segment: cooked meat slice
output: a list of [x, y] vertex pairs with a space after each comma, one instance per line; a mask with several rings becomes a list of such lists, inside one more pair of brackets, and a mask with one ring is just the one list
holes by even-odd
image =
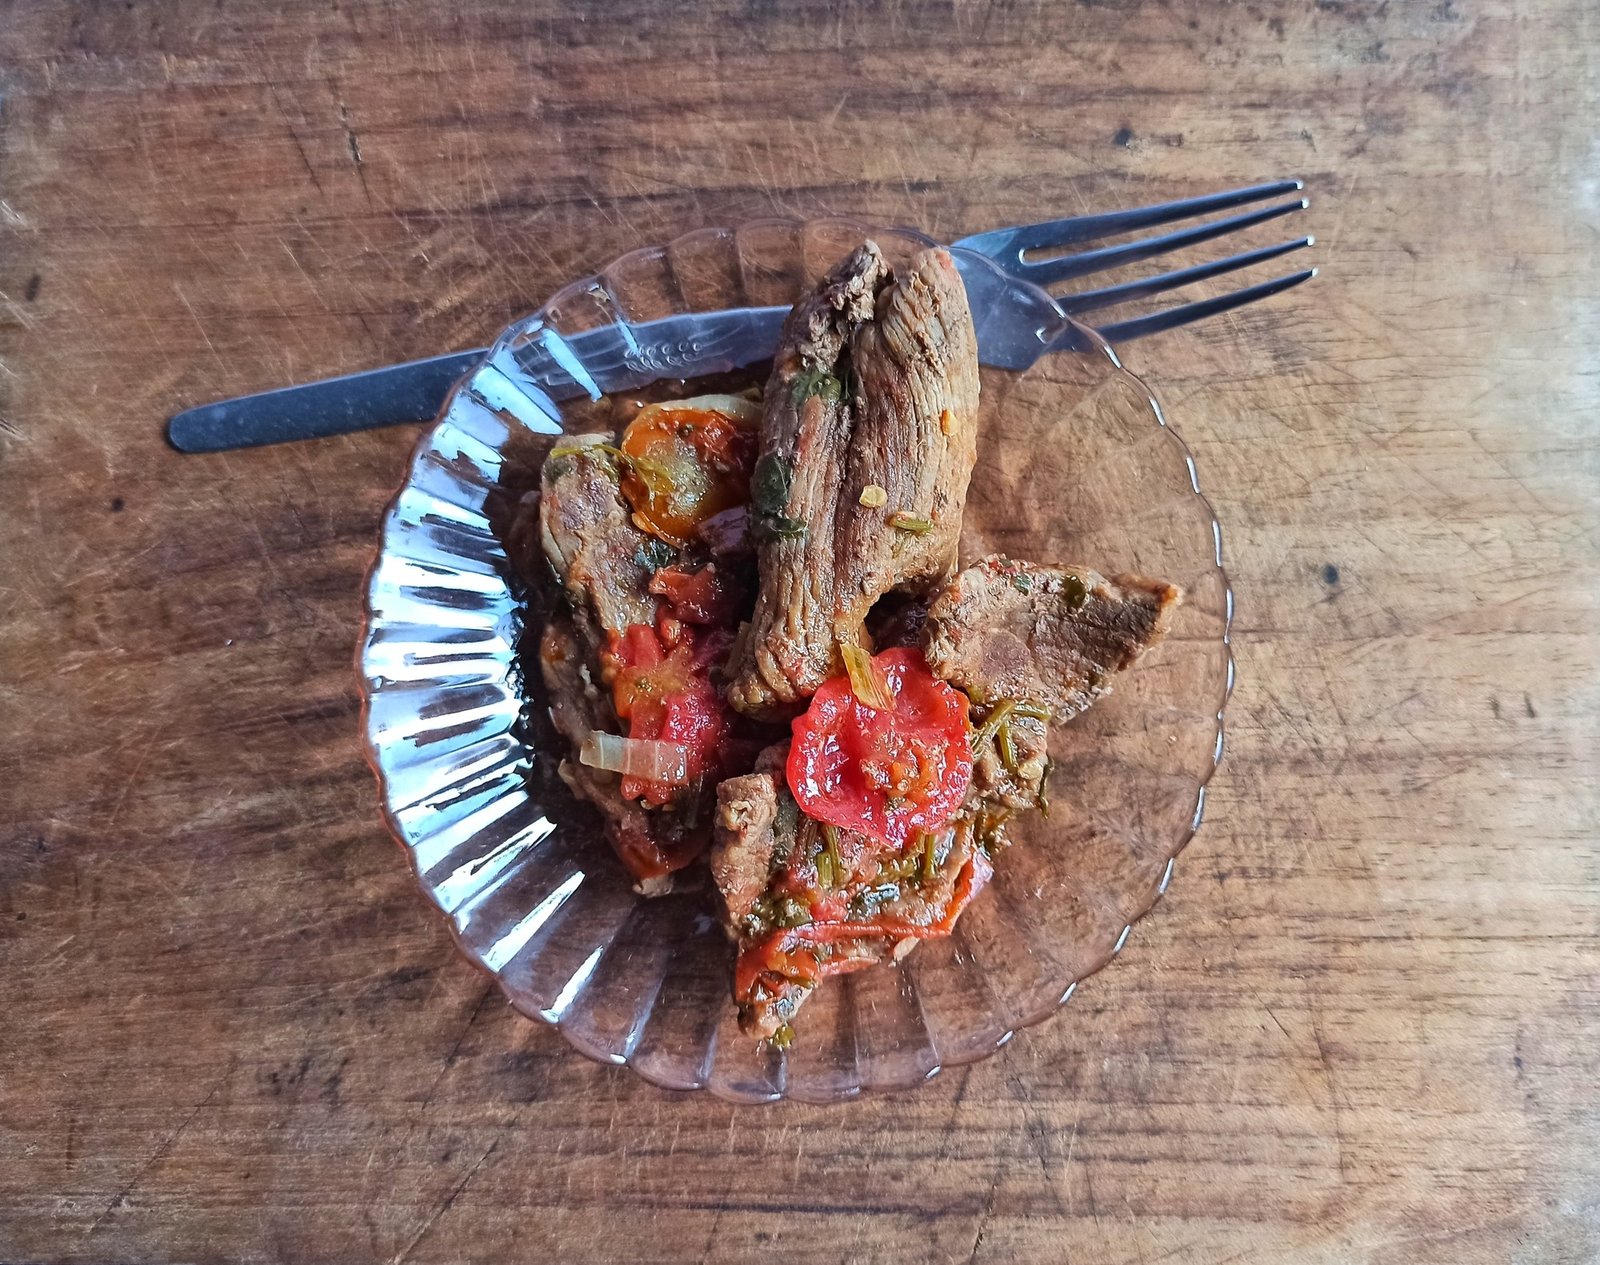
[[[905, 273], [879, 297], [875, 320], [856, 329], [852, 344], [852, 364], [860, 416], [851, 441], [849, 469], [841, 505], [844, 528], [840, 535], [833, 634], [838, 643], [859, 644], [863, 625], [872, 606], [888, 592], [930, 592], [953, 575], [966, 496], [976, 456], [979, 378], [976, 334], [963, 283], [948, 252], [932, 248], [917, 255]], [[862, 504], [862, 492], [871, 487], [884, 491], [882, 506]]]
[[591, 609], [602, 630], [619, 633], [631, 624], [653, 624], [658, 604], [647, 592], [654, 569], [672, 560], [673, 550], [635, 527], [630, 509], [622, 496], [614, 459], [608, 449], [613, 439], [606, 435], [582, 435], [563, 438], [546, 461], [541, 475], [540, 528], [544, 551], [574, 607]]
[[760, 590], [751, 625], [733, 665], [730, 701], [748, 715], [782, 717], [840, 669], [838, 644], [863, 644], [863, 624], [876, 601], [891, 591], [935, 588], [953, 570], [961, 517], [975, 454], [978, 378], [976, 337], [962, 282], [947, 251], [924, 250], [892, 284], [877, 248], [868, 242], [795, 308], [782, 336], [765, 396], [761, 455], [753, 485], [760, 549]]
[[933, 672], [984, 703], [1042, 704], [1056, 724], [1071, 718], [1109, 690], [1108, 677], [1128, 666], [1163, 637], [1182, 593], [1166, 582], [1126, 575], [1106, 577], [1084, 566], [1045, 567], [992, 555], [961, 572], [932, 604], [924, 634], [924, 651]]
[[774, 828], [777, 818], [779, 790], [777, 780], [769, 774], [754, 773], [722, 781], [717, 788], [718, 807], [714, 824], [714, 841], [709, 856], [712, 876], [723, 903], [727, 923], [732, 927], [754, 911], [767, 886], [771, 869], [778, 854], [778, 842]]
[[792, 309], [783, 327], [764, 399], [760, 452], [752, 485], [761, 585], [748, 634], [741, 639], [739, 658], [730, 664], [730, 700], [736, 708], [756, 716], [778, 716], [833, 672], [836, 653], [831, 643], [837, 515], [854, 421], [853, 406], [842, 390], [841, 363], [856, 328], [872, 317], [877, 293], [888, 277], [888, 268], [876, 244], [868, 242], [855, 251]]
[[[645, 811], [638, 802], [622, 799], [619, 775], [586, 766], [571, 758], [559, 765], [560, 777], [575, 794], [596, 806], [603, 816], [614, 848], [644, 895], [659, 895], [672, 889], [672, 873], [697, 852], [703, 841], [694, 837], [677, 814]], [[547, 622], [540, 644], [541, 673], [548, 692], [552, 722], [575, 752], [592, 729], [616, 731], [619, 725], [607, 693], [596, 684], [571, 617], [557, 613]]]

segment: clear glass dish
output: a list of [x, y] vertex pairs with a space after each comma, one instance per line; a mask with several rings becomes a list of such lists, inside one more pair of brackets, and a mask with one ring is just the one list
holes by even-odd
[[[1051, 817], [1024, 819], [993, 880], [948, 940], [926, 942], [903, 962], [828, 981], [799, 1016], [795, 1044], [783, 1053], [740, 1035], [730, 994], [731, 951], [701, 890], [649, 901], [635, 896], [589, 811], [548, 774], [563, 754], [541, 735], [537, 682], [525, 686], [518, 658], [524, 607], [497, 530], [520, 489], [534, 485], [540, 456], [588, 400], [556, 405], [579, 382], [606, 392], [726, 369], [727, 346], [654, 343], [634, 327], [682, 312], [788, 304], [869, 235], [894, 262], [928, 243], [920, 234], [832, 220], [755, 222], [734, 230], [708, 230], [625, 256], [508, 329], [421, 439], [387, 517], [366, 593], [366, 624], [359, 655], [367, 743], [387, 818], [429, 900], [444, 914], [464, 954], [495, 977], [519, 1012], [555, 1025], [578, 1051], [675, 1090], [706, 1088], [726, 1100], [827, 1102], [920, 1083], [946, 1067], [976, 1061], [1060, 1008], [1083, 980], [1109, 962], [1170, 881], [1174, 859], [1200, 824], [1206, 785], [1222, 753], [1222, 712], [1233, 680], [1228, 638], [1232, 598], [1220, 561], [1220, 529], [1196, 482], [1193, 460], [1149, 393], [1095, 334], [1060, 318], [1073, 349], [1053, 352], [1022, 373], [983, 369], [982, 439], [961, 542], [964, 560], [990, 552], [1157, 576], [1181, 585], [1186, 597], [1168, 639], [1119, 680], [1113, 694], [1052, 737]], [[574, 350], [574, 336], [599, 329], [608, 351]]]

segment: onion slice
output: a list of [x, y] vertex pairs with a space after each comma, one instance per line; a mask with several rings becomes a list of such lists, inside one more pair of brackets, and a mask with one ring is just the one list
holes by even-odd
[[587, 735], [579, 750], [579, 761], [587, 766], [647, 781], [672, 785], [685, 785], [689, 782], [688, 769], [689, 750], [682, 745], [659, 740], [625, 738], [595, 729]]
[[854, 695], [861, 704], [876, 710], [890, 710], [894, 705], [894, 701], [881, 674], [874, 663], [871, 655], [861, 647], [846, 644], [839, 646]]

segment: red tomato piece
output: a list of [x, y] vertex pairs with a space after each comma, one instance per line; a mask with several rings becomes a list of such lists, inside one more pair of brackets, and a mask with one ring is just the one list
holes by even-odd
[[958, 917], [993, 876], [991, 861], [980, 849], [971, 856], [958, 875], [948, 907], [937, 921], [925, 925], [882, 917], [863, 922], [819, 920], [797, 928], [777, 930], [741, 948], [735, 966], [735, 998], [742, 1002], [754, 1002], [759, 987], [776, 988], [789, 981], [812, 985], [823, 978], [871, 966], [872, 960], [821, 954], [816, 946], [863, 940], [935, 939], [950, 935]]
[[827, 681], [815, 694], [806, 712], [793, 722], [793, 739], [786, 769], [789, 786], [802, 811], [816, 819], [900, 848], [914, 832], [931, 830], [950, 820], [966, 797], [972, 774], [967, 697], [933, 676], [919, 650], [898, 647], [876, 655], [872, 663], [893, 704], [887, 709], [870, 708], [856, 697], [846, 675]]
[[731, 626], [737, 623], [739, 595], [722, 570], [714, 563], [710, 563], [691, 573], [678, 567], [664, 568], [656, 572], [649, 585], [650, 593], [664, 598], [674, 617], [683, 622], [704, 626]]
[[[670, 651], [652, 626], [638, 624], [629, 626], [614, 642], [609, 657], [613, 675], [613, 699], [619, 718], [628, 723], [628, 737], [669, 741], [683, 746], [687, 752], [687, 769], [691, 784], [720, 765], [726, 724], [722, 702], [697, 656], [693, 638], [685, 628]], [[648, 806], [659, 807], [670, 803], [680, 788], [635, 777], [623, 777], [621, 791], [624, 799], [638, 799]]]
[[647, 405], [626, 428], [621, 447], [629, 459], [622, 481], [623, 492], [634, 510], [636, 525], [675, 546], [685, 546], [703, 521], [746, 502], [758, 444], [759, 407], [746, 400], [723, 397], [699, 397], [693, 400]]

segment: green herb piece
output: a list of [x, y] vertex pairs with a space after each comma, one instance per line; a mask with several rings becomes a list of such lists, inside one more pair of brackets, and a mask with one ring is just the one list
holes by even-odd
[[805, 523], [784, 515], [792, 486], [793, 472], [789, 465], [776, 454], [770, 453], [757, 460], [751, 479], [751, 499], [758, 516], [751, 535], [760, 543], [779, 538], [803, 537], [807, 531]]
[[895, 704], [886, 682], [874, 663], [870, 654], [859, 646], [841, 645], [840, 650], [855, 698], [864, 706], [877, 710], [889, 710]]
[[893, 528], [908, 533], [920, 535], [929, 533], [933, 530], [934, 524], [931, 520], [899, 511], [889, 516], [888, 522]]
[[845, 384], [837, 377], [823, 369], [807, 369], [796, 375], [791, 387], [791, 401], [797, 408], [807, 399], [817, 395], [830, 403], [836, 403], [845, 395]]
[[836, 882], [841, 886], [850, 878], [838, 851], [839, 835], [838, 828], [831, 823], [822, 823], [822, 833], [826, 849], [825, 853]]
[[787, 463], [774, 452], [761, 457], [755, 465], [751, 482], [751, 500], [756, 509], [765, 515], [781, 515], [786, 508], [793, 480], [793, 472]]
[[921, 877], [924, 882], [930, 882], [936, 877], [938, 868], [937, 843], [937, 836], [935, 832], [926, 832], [922, 837]]
[[790, 1047], [796, 1035], [791, 1024], [784, 1023], [768, 1038], [768, 1042], [773, 1048], [781, 1051], [786, 1050]]
[[1034, 585], [1032, 576], [1024, 572], [1018, 572], [1011, 577], [1011, 582], [1014, 588], [1023, 593], [1029, 593]]
[[635, 551], [635, 562], [642, 568], [653, 573], [671, 564], [676, 558], [676, 551], [663, 541], [653, 537], [645, 537]]
[[1007, 769], [1013, 773], [1017, 772], [1018, 765], [1016, 748], [1011, 729], [1010, 716], [1003, 717], [997, 729], [997, 744], [1002, 759]]
[[1016, 701], [1012, 708], [1012, 714], [1020, 718], [1036, 720], [1047, 723], [1051, 720], [1051, 713], [1049, 708], [1039, 703], [1027, 700]]
[[1000, 726], [1015, 707], [1015, 701], [1011, 699], [1001, 699], [995, 704], [988, 717], [975, 731], [972, 738], [972, 748], [975, 753], [980, 752], [988, 742], [994, 738]]
[[818, 853], [814, 860], [819, 890], [831, 890], [835, 885], [835, 873], [829, 855], [825, 850]]
[[771, 859], [768, 876], [774, 875], [789, 859], [793, 852], [799, 829], [800, 814], [798, 806], [791, 796], [784, 794], [779, 797], [774, 826], [774, 837], [778, 844]]
[[1075, 611], [1081, 608], [1087, 601], [1089, 594], [1088, 587], [1081, 578], [1074, 574], [1068, 573], [1063, 576], [1062, 592], [1068, 603], [1069, 609]]
[[776, 901], [774, 922], [780, 927], [790, 929], [807, 925], [813, 921], [809, 906], [794, 897], [786, 896]]

